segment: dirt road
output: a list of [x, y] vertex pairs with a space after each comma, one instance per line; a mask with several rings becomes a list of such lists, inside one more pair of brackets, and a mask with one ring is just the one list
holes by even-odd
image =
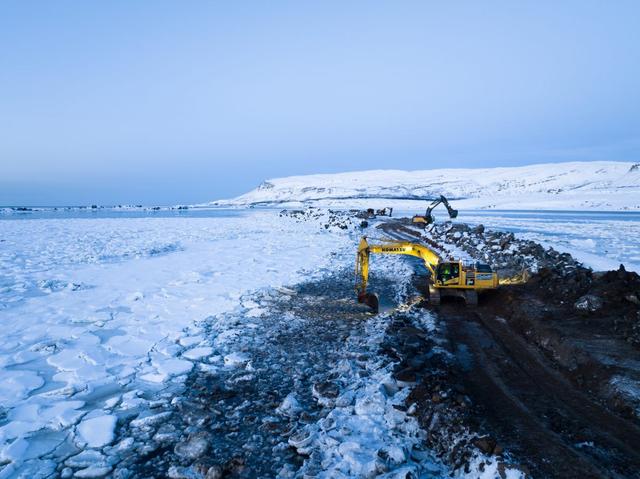
[[528, 466], [534, 477], [594, 477], [638, 477], [640, 469], [640, 455], [635, 445], [640, 444], [640, 430], [636, 424], [615, 414], [566, 379], [537, 349], [526, 342], [502, 317], [495, 315], [491, 303], [499, 298], [492, 298], [474, 312], [465, 311], [458, 305], [445, 305], [437, 312], [440, 320], [445, 321], [451, 348], [457, 355], [458, 363], [457, 372], [475, 406], [474, 415], [482, 430], [491, 433], [524, 464]]
[[[488, 452], [507, 450], [534, 477], [582, 478], [623, 477], [640, 477], [640, 423], [633, 395], [625, 397], [611, 386], [621, 377], [633, 384], [640, 376], [640, 350], [630, 345], [629, 326], [638, 316], [634, 293], [640, 283], [636, 274], [621, 271], [596, 276], [574, 264], [564, 255], [564, 264], [553, 270], [541, 270], [525, 285], [506, 287], [483, 295], [478, 308], [469, 308], [459, 303], [449, 302], [433, 309], [450, 353], [455, 357], [453, 365], [434, 364], [430, 367], [440, 367], [448, 377], [447, 384], [440, 386], [451, 391], [462, 390], [474, 405], [460, 414], [472, 430], [491, 437], [479, 445]], [[421, 422], [426, 426], [432, 421], [434, 408], [429, 391], [435, 384], [427, 383], [424, 388], [418, 387], [413, 396], [421, 405]], [[422, 234], [400, 222], [391, 222], [383, 227], [390, 236], [400, 239], [421, 240]], [[585, 311], [574, 305], [581, 301], [585, 292], [603, 303], [600, 307]], [[546, 257], [538, 260], [554, 263]], [[425, 280], [418, 279], [418, 288]]]

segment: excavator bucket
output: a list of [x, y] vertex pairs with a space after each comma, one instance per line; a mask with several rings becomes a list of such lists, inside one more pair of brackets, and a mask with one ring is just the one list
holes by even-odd
[[377, 295], [373, 293], [362, 293], [358, 295], [358, 302], [365, 304], [371, 308], [373, 312], [377, 313], [379, 309], [379, 299]]

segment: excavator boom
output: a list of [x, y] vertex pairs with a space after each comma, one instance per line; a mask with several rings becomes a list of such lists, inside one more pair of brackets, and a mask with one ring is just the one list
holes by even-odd
[[383, 254], [406, 255], [417, 257], [423, 260], [425, 266], [430, 273], [430, 283], [429, 288], [433, 303], [437, 304], [441, 295], [446, 295], [462, 297], [468, 304], [477, 304], [477, 291], [496, 288], [499, 283], [497, 274], [486, 264], [457, 261], [444, 261], [435, 251], [424, 245], [415, 243], [398, 241], [390, 241], [375, 245], [370, 245], [364, 236], [358, 246], [355, 271], [356, 275], [356, 290], [359, 302], [367, 304], [374, 310], [378, 309], [378, 298], [375, 294], [367, 293], [370, 259], [370, 254]]
[[376, 245], [369, 245], [365, 236], [360, 241], [358, 248], [356, 264], [356, 289], [358, 296], [358, 301], [369, 305], [372, 309], [377, 310], [378, 306], [378, 298], [373, 294], [366, 292], [368, 282], [370, 254], [384, 254], [407, 255], [417, 257], [423, 260], [425, 266], [434, 278], [436, 273], [435, 269], [440, 261], [439, 255], [429, 248], [419, 244], [407, 242], [394, 241]]

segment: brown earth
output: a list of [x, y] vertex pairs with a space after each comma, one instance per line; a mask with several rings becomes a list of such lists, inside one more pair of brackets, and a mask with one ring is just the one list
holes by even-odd
[[[434, 309], [448, 349], [455, 359], [452, 364], [442, 364], [441, 358], [421, 367], [432, 368], [433, 372], [422, 376], [409, 401], [418, 404], [417, 416], [427, 431], [435, 430], [430, 446], [448, 451], [452, 444], [449, 436], [461, 428], [450, 423], [447, 435], [433, 427], [434, 420], [444, 418], [451, 423], [460, 422], [478, 434], [467, 441], [482, 451], [502, 457], [504, 448], [530, 476], [568, 478], [640, 477], [640, 407], [633, 391], [615, 384], [640, 385], [640, 351], [638, 347], [640, 276], [623, 270], [595, 273], [576, 262], [568, 255], [534, 248], [527, 242], [518, 243], [511, 235], [506, 242], [515, 245], [510, 254], [518, 261], [518, 249], [525, 250], [541, 266], [524, 285], [506, 286], [482, 296], [478, 307], [472, 309], [458, 303], [445, 303]], [[441, 244], [450, 238], [451, 229], [460, 230], [458, 225], [426, 233], [418, 232], [402, 222], [392, 220], [382, 227], [390, 236]], [[486, 232], [478, 232], [481, 241], [504, 242], [503, 233]], [[465, 454], [462, 447], [449, 453], [451, 461], [464, 465]], [[424, 285], [423, 276], [417, 282]]]

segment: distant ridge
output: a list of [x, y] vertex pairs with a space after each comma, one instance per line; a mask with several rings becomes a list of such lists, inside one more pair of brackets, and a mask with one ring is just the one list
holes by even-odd
[[462, 169], [438, 169], [413, 171], [391, 170], [376, 170], [331, 174], [322, 174], [269, 179], [252, 191], [232, 199], [210, 202], [207, 206], [286, 206], [309, 205], [345, 207], [359, 207], [365, 204], [380, 205], [435, 198], [442, 194], [453, 200], [459, 208], [606, 210], [640, 210], [640, 164], [627, 162], [603, 162], [572, 162], [512, 167]]

